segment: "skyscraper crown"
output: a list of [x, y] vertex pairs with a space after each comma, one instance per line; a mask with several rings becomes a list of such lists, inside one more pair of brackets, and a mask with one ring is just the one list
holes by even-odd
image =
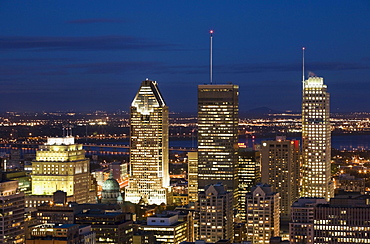
[[148, 115], [152, 112], [154, 107], [164, 107], [165, 103], [157, 85], [157, 82], [149, 80], [144, 80], [141, 84], [141, 86], [132, 103], [132, 106], [137, 108], [138, 111], [143, 114]]

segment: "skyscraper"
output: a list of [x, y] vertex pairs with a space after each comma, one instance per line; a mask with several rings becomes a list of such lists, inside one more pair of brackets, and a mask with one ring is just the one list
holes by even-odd
[[260, 162], [260, 152], [253, 150], [249, 148], [240, 147], [238, 151], [239, 162], [238, 171], [238, 177], [239, 181], [238, 188], [238, 212], [239, 218], [242, 222], [246, 222], [246, 195], [254, 185], [261, 181]]
[[232, 215], [233, 213], [232, 192], [226, 190], [226, 188], [221, 184], [213, 184], [205, 187], [205, 191], [199, 192], [198, 199], [198, 216], [197, 220], [198, 224], [198, 229], [197, 233], [196, 238], [200, 240], [204, 240], [208, 242], [216, 242], [220, 240], [225, 239], [232, 240], [234, 235], [233, 228], [233, 219]]
[[280, 228], [280, 214], [279, 216], [280, 208], [279, 193], [273, 192], [270, 186], [265, 184], [259, 184], [251, 188], [250, 192], [246, 194], [246, 209], [247, 241], [254, 243], [270, 243], [270, 238], [275, 236], [279, 236]]
[[220, 182], [230, 191], [236, 192], [238, 187], [237, 171], [238, 157], [237, 151], [238, 147], [238, 85], [227, 84], [225, 85], [199, 85], [198, 88], [198, 175], [198, 188], [201, 192], [208, 185]]
[[169, 182], [168, 129], [168, 108], [166, 105], [155, 81], [146, 80], [141, 83], [141, 86], [132, 103], [130, 117], [130, 179], [128, 188], [126, 190], [125, 200], [130, 201], [137, 204], [141, 199], [150, 204], [154, 204], [169, 203]]
[[285, 220], [290, 220], [290, 210], [291, 206], [299, 197], [299, 183], [300, 153], [299, 140], [286, 140], [286, 137], [282, 136], [277, 136], [275, 141], [262, 141], [261, 162], [261, 167], [262, 171], [261, 178], [262, 182], [271, 185], [272, 191], [280, 193], [280, 200], [281, 218]]
[[329, 117], [329, 94], [327, 91], [327, 87], [323, 82], [323, 78], [319, 77], [310, 77], [303, 82], [302, 120], [302, 146], [303, 162], [301, 171], [302, 173], [302, 182], [301, 197], [322, 197], [328, 200], [333, 196], [333, 185], [331, 179], [331, 167], [330, 163], [331, 151], [331, 133]]
[[193, 203], [198, 201], [198, 152], [188, 152], [188, 194], [189, 202]]
[[[32, 163], [32, 195], [28, 201], [28, 207], [35, 207], [44, 200], [48, 201], [52, 200], [53, 193], [59, 190], [66, 192], [69, 201], [74, 201], [78, 203], [90, 203], [95, 202], [96, 192], [91, 190], [92, 181], [91, 180], [89, 159], [85, 157], [85, 152], [82, 147], [82, 144], [75, 144], [75, 138], [71, 136], [63, 137], [48, 138], [46, 145], [41, 145], [36, 153], [36, 159]], [[37, 202], [36, 206], [30, 202], [32, 201]], [[49, 199], [44, 199], [45, 196], [50, 196]], [[38, 198], [43, 199], [39, 201]]]

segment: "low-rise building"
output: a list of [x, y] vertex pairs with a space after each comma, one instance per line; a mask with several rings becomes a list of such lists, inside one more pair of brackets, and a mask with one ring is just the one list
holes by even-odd
[[291, 221], [289, 224], [289, 235], [290, 243], [313, 243], [314, 239], [314, 229], [313, 225], [314, 217], [314, 207], [318, 204], [324, 204], [328, 202], [323, 198], [311, 198], [308, 197], [304, 198], [300, 198], [295, 202], [293, 204], [291, 208]]
[[91, 231], [91, 226], [83, 226], [76, 224], [52, 224], [43, 224], [31, 227], [29, 231], [29, 235], [26, 240], [25, 244], [95, 244], [96, 242], [95, 237], [95, 233]]
[[139, 230], [148, 232], [152, 232], [156, 238], [156, 241], [165, 244], [178, 244], [182, 242], [187, 240], [187, 236], [188, 222], [186, 221], [179, 221], [179, 214], [167, 214], [165, 215], [158, 215], [152, 216], [147, 218], [147, 223], [139, 226]]

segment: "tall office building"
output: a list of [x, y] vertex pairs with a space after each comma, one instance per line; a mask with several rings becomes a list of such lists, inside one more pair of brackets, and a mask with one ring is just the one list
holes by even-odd
[[233, 225], [233, 213], [232, 192], [227, 191], [225, 187], [221, 184], [213, 184], [205, 187], [205, 191], [199, 192], [198, 201], [198, 216], [197, 220], [198, 226], [198, 230], [196, 234], [196, 239], [203, 240], [210, 242], [216, 242], [225, 239], [232, 240], [234, 236]]
[[246, 195], [246, 201], [247, 237], [247, 241], [254, 243], [270, 243], [270, 238], [275, 236], [279, 236], [280, 228], [280, 216], [279, 214], [280, 210], [279, 193], [273, 192], [270, 186], [265, 184], [260, 184], [253, 187], [250, 192]]
[[302, 182], [301, 197], [323, 197], [329, 200], [333, 195], [334, 188], [331, 179], [331, 167], [330, 163], [331, 153], [331, 131], [329, 117], [329, 94], [327, 91], [327, 86], [324, 85], [323, 78], [319, 77], [310, 77], [303, 82], [302, 120], [302, 146], [303, 162], [301, 172], [302, 170]]
[[299, 172], [300, 164], [300, 149], [298, 140], [286, 140], [286, 137], [282, 136], [278, 136], [274, 141], [262, 141], [261, 161], [262, 171], [261, 178], [262, 182], [271, 185], [272, 191], [280, 193], [280, 200], [281, 218], [284, 220], [290, 220], [290, 210], [291, 206], [299, 197], [299, 184], [300, 176]]
[[[78, 203], [90, 203], [95, 202], [96, 192], [91, 188], [92, 180], [90, 174], [90, 168], [89, 159], [85, 157], [85, 152], [82, 147], [82, 144], [75, 144], [75, 138], [71, 136], [63, 137], [48, 138], [46, 145], [41, 145], [36, 153], [36, 160], [32, 162], [32, 196], [28, 199], [35, 199], [39, 198], [44, 200], [38, 202], [48, 201], [52, 200], [53, 193], [59, 190], [63, 191], [67, 193], [68, 201], [74, 201]], [[29, 207], [32, 206], [31, 200], [28, 200]], [[45, 196], [49, 196], [49, 198], [45, 198]]]
[[198, 189], [204, 192], [205, 186], [220, 182], [227, 187], [228, 191], [234, 191], [234, 197], [238, 187], [237, 171], [238, 159], [237, 148], [238, 150], [238, 85], [227, 84], [225, 85], [199, 85], [198, 88], [198, 175]]
[[238, 176], [239, 181], [238, 186], [238, 215], [241, 222], [246, 222], [246, 194], [250, 191], [253, 186], [260, 182], [261, 178], [261, 174], [260, 169], [261, 168], [260, 161], [260, 152], [250, 149], [252, 148], [239, 147], [238, 156], [239, 157]]
[[197, 202], [198, 198], [198, 152], [188, 152], [188, 199], [190, 203], [194, 203]]
[[141, 86], [133, 101], [131, 106], [130, 123], [130, 178], [129, 185], [126, 189], [125, 200], [130, 202], [137, 203], [141, 200], [150, 204], [154, 204], [169, 203], [170, 181], [169, 183], [168, 126], [168, 108], [166, 105], [155, 81], [146, 80], [141, 83]]

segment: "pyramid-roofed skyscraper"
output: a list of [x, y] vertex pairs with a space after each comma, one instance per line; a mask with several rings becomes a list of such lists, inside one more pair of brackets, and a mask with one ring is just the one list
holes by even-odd
[[149, 204], [154, 204], [169, 203], [170, 181], [169, 183], [168, 128], [168, 109], [155, 81], [146, 80], [141, 83], [140, 88], [132, 103], [130, 113], [130, 178], [129, 185], [126, 190], [125, 196], [125, 200], [135, 203], [143, 201]]

